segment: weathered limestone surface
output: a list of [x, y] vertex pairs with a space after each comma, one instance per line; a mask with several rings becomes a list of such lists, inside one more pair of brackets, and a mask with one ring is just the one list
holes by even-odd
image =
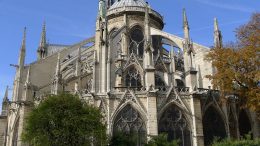
[[[228, 129], [230, 117], [230, 105], [218, 105], [218, 99], [213, 92], [211, 82], [204, 76], [213, 74], [214, 70], [211, 63], [204, 60], [206, 54], [211, 50], [207, 47], [193, 42], [189, 34], [188, 18], [184, 10], [184, 38], [163, 31], [164, 24], [162, 15], [151, 9], [143, 0], [129, 0], [122, 0], [114, 4], [113, 9], [105, 8], [104, 1], [99, 1], [99, 11], [96, 23], [95, 36], [70, 46], [46, 44], [46, 28], [44, 25], [38, 53], [38, 60], [24, 66], [25, 52], [25, 38], [24, 36], [17, 72], [14, 83], [12, 99], [5, 107], [8, 114], [0, 116], [0, 145], [9, 146], [27, 146], [21, 142], [21, 136], [24, 126], [25, 118], [32, 107], [36, 106], [50, 93], [56, 94], [62, 92], [77, 94], [87, 103], [97, 106], [105, 116], [104, 121], [107, 125], [107, 134], [112, 137], [119, 128], [126, 133], [130, 131], [138, 131], [141, 138], [145, 137], [145, 141], [158, 134], [162, 131], [168, 132], [170, 138], [175, 137], [185, 140], [185, 145], [204, 146], [204, 134], [203, 124], [204, 114], [210, 106], [218, 107], [217, 112], [225, 123], [227, 135], [231, 135]], [[254, 138], [259, 137], [260, 126], [255, 113], [250, 112], [249, 116]], [[215, 25], [214, 35], [215, 45], [221, 45], [221, 33]], [[238, 125], [239, 109], [233, 107], [236, 114], [234, 122]], [[165, 44], [170, 46], [171, 50], [164, 49]], [[233, 130], [239, 135], [238, 126]], [[186, 132], [183, 137], [177, 133]], [[124, 7], [116, 7], [124, 4]]]

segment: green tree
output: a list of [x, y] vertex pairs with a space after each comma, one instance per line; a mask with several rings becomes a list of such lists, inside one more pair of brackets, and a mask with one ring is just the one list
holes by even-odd
[[133, 146], [137, 145], [137, 135], [131, 134], [126, 134], [122, 133], [118, 132], [120, 133], [115, 134], [112, 138], [110, 142], [110, 146]]
[[248, 134], [244, 139], [238, 140], [227, 139], [223, 140], [215, 139], [212, 145], [213, 146], [259, 146], [260, 144], [260, 139], [258, 139], [252, 140], [251, 138], [251, 134]]
[[179, 141], [174, 140], [172, 141], [168, 141], [167, 134], [161, 134], [159, 135], [154, 137], [150, 140], [146, 146], [179, 146]]
[[206, 76], [211, 79], [215, 89], [221, 89], [223, 97], [228, 94], [237, 94], [240, 98], [240, 102], [242, 107], [247, 107], [259, 113], [260, 113], [260, 13], [256, 13], [252, 15], [250, 22], [238, 28], [236, 32], [237, 41], [234, 45], [230, 45], [226, 47], [220, 48], [216, 48], [212, 49], [206, 57], [206, 60], [211, 61], [213, 65], [217, 70], [215, 74]]
[[61, 94], [59, 95], [52, 95], [48, 96], [45, 100], [32, 110], [27, 118], [25, 123], [26, 123], [23, 135], [23, 140], [31, 145], [38, 146], [80, 146], [101, 145], [106, 145], [106, 128], [102, 121], [103, 116], [98, 109], [94, 107], [84, 103], [76, 96], [69, 94]]

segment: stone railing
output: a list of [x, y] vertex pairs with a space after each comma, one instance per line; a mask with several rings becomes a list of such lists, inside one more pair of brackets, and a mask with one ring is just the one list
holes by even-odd
[[199, 94], [200, 94], [202, 98], [206, 98], [210, 97], [219, 98], [220, 97], [220, 93], [219, 90], [215, 90], [203, 88], [199, 88], [197, 89]]
[[136, 92], [142, 92], [146, 91], [146, 88], [142, 86], [130, 87], [125, 87], [127, 86], [123, 87], [114, 87], [113, 92], [124, 92], [128, 90], [130, 90]]
[[[127, 6], [123, 7], [120, 7], [112, 9], [111, 9], [107, 12], [107, 16], [111, 16], [110, 15], [122, 12], [133, 11], [141, 12], [145, 12], [145, 7], [137, 6]], [[157, 17], [163, 21], [163, 16], [161, 15], [157, 12], [153, 10], [149, 10], [151, 11], [149, 13]]]
[[165, 63], [171, 63], [171, 59], [168, 57], [164, 57], [162, 58], [164, 62]]
[[164, 94], [168, 93], [171, 87], [169, 86], [155, 86], [155, 89], [159, 90], [158, 91], [158, 93]]
[[189, 92], [189, 87], [175, 87], [175, 91], [180, 94], [188, 94]]
[[[141, 86], [139, 87], [114, 87], [113, 92], [124, 92], [128, 90], [130, 90], [136, 92], [145, 92], [147, 91], [146, 87]], [[153, 89], [157, 90], [157, 93], [160, 94], [167, 94], [171, 88], [171, 86], [155, 86], [155, 88]], [[189, 87], [174, 87], [176, 92], [179, 94], [189, 94]]]

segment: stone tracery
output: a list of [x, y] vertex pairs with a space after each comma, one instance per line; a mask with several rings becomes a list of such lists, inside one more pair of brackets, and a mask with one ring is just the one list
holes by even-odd
[[191, 131], [188, 122], [185, 117], [182, 111], [175, 106], [173, 105], [172, 105], [167, 109], [166, 110], [161, 117], [160, 121], [159, 122], [159, 129], [158, 127], [159, 133], [164, 133], [168, 134], [168, 140], [175, 140], [179, 139], [181, 144], [181, 146], [190, 146], [191, 144]]
[[114, 122], [113, 131], [113, 135], [122, 134], [130, 135], [132, 136], [136, 136], [136, 143], [137, 145], [141, 145], [145, 144], [146, 140], [146, 128], [145, 123], [141, 116], [139, 115], [141, 114], [130, 105], [128, 104], [119, 112]]

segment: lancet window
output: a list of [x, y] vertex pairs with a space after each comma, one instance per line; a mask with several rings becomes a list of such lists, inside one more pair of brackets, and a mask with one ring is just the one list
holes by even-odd
[[146, 128], [144, 120], [141, 117], [138, 111], [134, 109], [131, 105], [128, 104], [127, 106], [122, 109], [122, 111], [120, 111], [115, 120], [113, 128], [113, 136], [117, 136], [121, 134], [126, 135], [130, 137], [134, 137], [135, 145], [137, 146], [141, 146], [145, 144], [146, 142]]
[[165, 82], [164, 81], [160, 76], [161, 75], [157, 75], [156, 73], [155, 78], [155, 86], [165, 86]]
[[169, 141], [176, 140], [180, 140], [180, 146], [191, 146], [191, 131], [187, 121], [183, 114], [181, 110], [175, 106], [171, 106], [164, 112], [159, 122], [159, 133], [164, 133], [168, 134], [168, 139]]
[[139, 27], [138, 26], [134, 27], [131, 31], [130, 36], [129, 53], [129, 54], [133, 53], [139, 58], [143, 58], [144, 48], [144, 35], [142, 29]]
[[126, 72], [125, 79], [125, 83], [127, 87], [141, 87], [142, 85], [142, 81], [140, 72], [134, 67], [129, 68]]
[[227, 135], [226, 133], [224, 121], [219, 112], [212, 106], [210, 106], [206, 111], [203, 116], [203, 125], [204, 141], [205, 145], [210, 145], [213, 141], [215, 136], [221, 139], [225, 138]]
[[117, 0], [110, 0], [110, 5], [112, 6], [116, 1]]

